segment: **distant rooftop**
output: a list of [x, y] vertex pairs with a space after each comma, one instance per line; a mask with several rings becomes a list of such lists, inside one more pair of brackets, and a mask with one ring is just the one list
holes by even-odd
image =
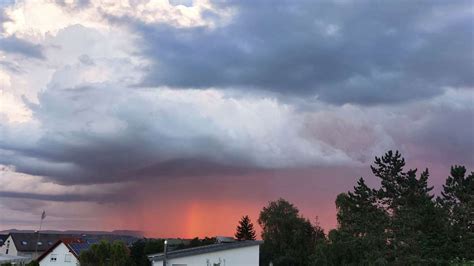
[[58, 234], [52, 234], [40, 233], [38, 242], [38, 233], [10, 233], [14, 243], [17, 250], [21, 252], [32, 252], [36, 250], [39, 252], [43, 252], [47, 250], [56, 243], [59, 239], [67, 237], [73, 237], [72, 235]]
[[132, 236], [125, 236], [109, 234], [102, 235], [68, 234], [45, 233], [41, 232], [38, 240], [38, 233], [21, 233], [11, 233], [9, 234], [12, 238], [18, 251], [25, 252], [32, 252], [36, 250], [36, 248], [38, 252], [43, 252], [49, 249], [57, 242], [61, 239], [76, 238], [80, 238], [89, 244], [91, 244], [104, 240], [111, 242], [118, 241], [123, 241], [126, 245], [130, 245], [138, 239]]
[[8, 238], [8, 234], [0, 234], [0, 246], [2, 246], [7, 238]]

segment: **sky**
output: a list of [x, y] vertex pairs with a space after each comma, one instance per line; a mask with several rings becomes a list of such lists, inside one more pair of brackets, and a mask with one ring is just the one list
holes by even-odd
[[256, 223], [259, 212], [268, 202], [282, 197], [296, 205], [304, 216], [327, 230], [336, 227], [336, 195], [351, 190], [359, 176], [375, 187], [379, 184], [368, 168], [376, 157], [391, 149], [401, 151], [409, 167], [431, 170], [430, 184], [439, 192], [452, 164], [461, 164], [474, 171], [474, 6], [472, 1], [374, 1], [326, 0], [322, 1], [290, 0], [273, 1], [149, 0], [93, 0], [3, 1], [0, 9], [0, 229], [37, 229], [42, 210], [46, 210], [45, 229], [113, 230], [118, 229], [139, 230], [156, 237], [182, 237], [232, 235], [241, 216], [248, 215]]

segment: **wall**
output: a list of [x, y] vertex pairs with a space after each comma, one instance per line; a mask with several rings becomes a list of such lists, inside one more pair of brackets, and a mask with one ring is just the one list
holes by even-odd
[[8, 250], [9, 249], [8, 255], [19, 256], [18, 252], [11, 236], [9, 236], [4, 243], [4, 245], [0, 247], [0, 254], [6, 254], [6, 251], [8, 244], [9, 241], [9, 244], [10, 242]]
[[[168, 266], [173, 266], [173, 264], [177, 264], [180, 266], [214, 266], [214, 263], [218, 263], [221, 262], [220, 266], [259, 266], [259, 245], [254, 246], [237, 248], [233, 249], [190, 256], [186, 257], [170, 259], [166, 262]], [[164, 262], [160, 261], [154, 261], [152, 265], [155, 266], [162, 266]]]
[[[79, 265], [79, 263], [77, 259], [69, 250], [64, 243], [61, 243], [52, 251], [40, 261], [40, 266], [72, 266]], [[65, 254], [69, 254], [71, 258], [71, 262], [65, 262]], [[56, 254], [57, 261], [51, 261], [51, 256], [52, 254]]]

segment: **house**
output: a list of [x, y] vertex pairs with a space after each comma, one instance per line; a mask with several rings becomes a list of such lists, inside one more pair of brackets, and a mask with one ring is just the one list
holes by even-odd
[[[259, 266], [259, 247], [264, 241], [235, 241], [233, 242], [225, 242], [204, 246], [179, 250], [170, 251], [166, 253], [166, 265], [171, 266], [250, 266]], [[160, 253], [147, 256], [152, 263], [152, 266], [163, 266], [164, 254]]]
[[80, 238], [65, 238], [58, 241], [51, 247], [40, 256], [37, 260], [40, 266], [45, 266], [56, 265], [67, 266], [69, 265], [74, 266], [79, 265], [79, 256], [82, 251], [88, 249], [92, 243], [86, 241]]
[[62, 238], [54, 243], [51, 247], [38, 257], [37, 261], [39, 262], [40, 266], [48, 266], [52, 265], [59, 266], [66, 266], [70, 265], [73, 266], [80, 265], [79, 261], [79, 257], [82, 251], [88, 250], [92, 245], [100, 242], [101, 241], [107, 241], [109, 242], [120, 241], [129, 246], [136, 241], [136, 237], [116, 235], [78, 235], [74, 237]]
[[41, 254], [48, 249], [61, 238], [68, 237], [67, 235], [61, 234], [57, 234], [41, 233], [38, 238], [38, 233], [37, 232], [33, 233], [10, 233], [0, 248], [0, 254], [3, 255], [26, 257], [33, 259], [35, 259]]

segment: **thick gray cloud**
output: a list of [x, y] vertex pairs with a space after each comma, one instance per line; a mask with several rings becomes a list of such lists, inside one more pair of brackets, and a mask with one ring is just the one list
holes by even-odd
[[[0, 164], [13, 165], [18, 172], [44, 177], [57, 183], [66, 184], [91, 184], [142, 180], [146, 178], [168, 178], [186, 176], [206, 176], [239, 175], [264, 169], [311, 164], [338, 164], [351, 160], [343, 153], [315, 140], [311, 141], [299, 136], [299, 131], [291, 128], [299, 125], [293, 121], [294, 113], [285, 111], [285, 107], [268, 100], [239, 99], [216, 97], [199, 91], [194, 93], [170, 91], [158, 92], [154, 90], [143, 91], [130, 89], [113, 83], [94, 84], [86, 87], [64, 88], [61, 81], [69, 73], [58, 71], [47, 90], [39, 94], [39, 104], [28, 103], [41, 127], [3, 127], [0, 148], [3, 154], [0, 158]], [[88, 72], [91, 65], [79, 63], [79, 69], [68, 67], [68, 71], [80, 77], [84, 67]], [[276, 112], [283, 112], [273, 121], [272, 115]], [[67, 78], [67, 83], [74, 82]], [[289, 135], [293, 137], [284, 141]], [[308, 148], [308, 142], [313, 144]]]
[[14, 36], [0, 38], [0, 50], [8, 53], [19, 54], [28, 57], [39, 59], [44, 59], [43, 48], [39, 45], [20, 39]]
[[43, 194], [23, 192], [0, 191], [0, 198], [12, 198], [27, 199], [47, 201], [72, 202], [102, 202], [112, 200], [118, 201], [120, 197], [115, 195], [105, 194], [100, 195], [96, 195], [70, 194], [72, 193], [64, 194]]
[[[17, 125], [0, 119], [0, 164], [11, 166], [17, 172], [42, 177], [41, 181], [70, 185], [133, 182], [145, 186], [151, 182], [177, 180], [182, 177], [211, 178], [238, 177], [303, 168], [367, 166], [374, 156], [392, 148], [406, 151], [406, 157], [448, 163], [468, 163], [473, 154], [473, 111], [472, 96], [473, 76], [472, 15], [469, 3], [423, 2], [396, 1], [379, 4], [364, 2], [277, 1], [273, 2], [220, 2], [221, 7], [235, 7], [235, 14], [229, 23], [212, 28], [206, 26], [185, 28], [161, 24], [148, 24], [123, 17], [110, 18], [116, 22], [125, 23], [110, 31], [79, 25], [70, 26], [47, 35], [43, 41], [47, 51], [46, 59], [41, 47], [13, 37], [2, 47], [6, 51], [46, 60], [27, 60], [45, 64], [31, 66], [24, 62], [19, 65], [9, 57], [0, 62], [12, 75], [10, 87], [46, 85], [36, 88], [35, 101], [24, 100], [24, 105], [32, 114], [32, 119]], [[94, 196], [2, 191], [0, 197], [47, 201], [99, 201], [114, 200], [115, 195]], [[89, 8], [87, 0], [67, 10], [72, 13]], [[139, 82], [152, 88], [136, 88]], [[206, 14], [218, 20], [218, 14]], [[436, 99], [446, 101], [437, 105]]]
[[[224, 7], [234, 7], [237, 13], [228, 24], [211, 29], [205, 27], [177, 28], [162, 24], [147, 24], [135, 21], [131, 23], [143, 38], [142, 48], [143, 56], [154, 61], [143, 83], [147, 85], [163, 85], [188, 88], [227, 87], [275, 91], [282, 94], [315, 95], [327, 102], [339, 104], [348, 103], [371, 104], [400, 102], [429, 97], [442, 93], [442, 87], [468, 87], [474, 85], [474, 64], [472, 3], [468, 1], [459, 2], [431, 1], [400, 1], [377, 3], [370, 1], [278, 1], [274, 2], [258, 1], [226, 1], [218, 3]], [[114, 19], [129, 24], [126, 18]]]

